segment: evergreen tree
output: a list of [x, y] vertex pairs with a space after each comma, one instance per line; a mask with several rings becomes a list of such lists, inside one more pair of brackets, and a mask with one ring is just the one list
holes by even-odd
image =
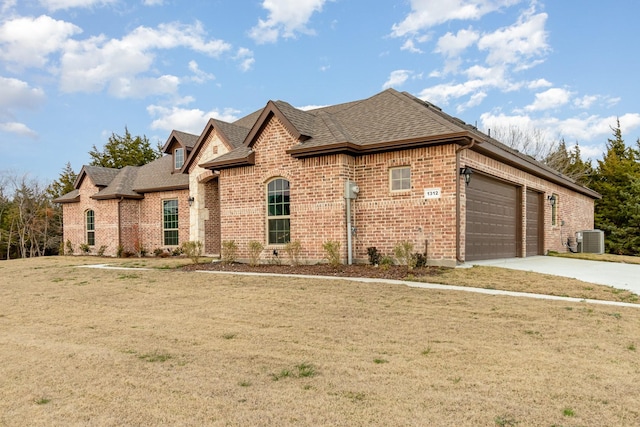
[[635, 255], [639, 253], [638, 242], [638, 211], [640, 200], [640, 165], [638, 161], [640, 154], [638, 150], [626, 146], [618, 120], [616, 128], [612, 128], [614, 138], [609, 138], [607, 144], [607, 150], [602, 160], [598, 160], [598, 166], [593, 176], [591, 187], [602, 195], [602, 199], [595, 201], [595, 227], [601, 229], [605, 232], [605, 246], [607, 252], [616, 254]]
[[47, 189], [47, 192], [50, 196], [53, 199], [57, 198], [73, 190], [74, 190], [74, 185], [77, 175], [73, 170], [69, 161], [66, 166], [60, 174], [58, 179], [52, 182]]
[[583, 185], [588, 185], [593, 171], [590, 161], [585, 162], [581, 157], [580, 149], [578, 144], [567, 150], [566, 142], [562, 138], [557, 145], [542, 161], [550, 167], [570, 178]]
[[150, 162], [162, 156], [161, 147], [159, 146], [155, 149], [152, 148], [146, 135], [133, 137], [125, 126], [125, 135], [121, 136], [113, 133], [109, 140], [104, 146], [103, 151], [99, 151], [94, 144], [89, 154], [92, 159], [89, 165], [120, 169], [126, 166], [141, 166]]

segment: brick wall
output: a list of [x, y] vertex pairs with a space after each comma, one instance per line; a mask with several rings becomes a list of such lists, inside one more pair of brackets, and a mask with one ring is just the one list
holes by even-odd
[[179, 245], [184, 242], [189, 240], [189, 223], [190, 219], [188, 202], [189, 190], [172, 191], [145, 193], [145, 198], [138, 202], [140, 215], [138, 230], [140, 234], [139, 240], [143, 246], [150, 254], [156, 249], [172, 249], [176, 246], [170, 246], [164, 245], [163, 238], [163, 201], [177, 199], [178, 201], [178, 209]]
[[281, 123], [274, 117], [265, 127], [264, 131], [254, 145], [256, 165], [222, 170], [219, 182], [221, 205], [221, 240], [235, 240], [239, 247], [239, 258], [248, 259], [247, 244], [255, 239], [266, 246], [261, 258], [268, 259], [275, 248], [282, 259], [287, 257], [282, 245], [268, 245], [266, 234], [266, 185], [272, 179], [281, 177], [290, 181], [291, 218], [291, 241], [300, 240], [303, 252], [301, 257], [309, 263], [323, 260], [322, 243], [332, 239], [341, 243], [343, 258], [346, 258], [346, 247], [344, 182], [352, 173], [354, 162], [349, 155], [332, 155], [319, 158], [301, 160], [292, 158], [286, 151], [296, 142]]

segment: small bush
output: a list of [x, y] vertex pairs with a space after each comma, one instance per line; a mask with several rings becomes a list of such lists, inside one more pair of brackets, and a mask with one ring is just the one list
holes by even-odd
[[380, 260], [380, 268], [384, 270], [388, 270], [390, 266], [394, 265], [394, 260], [391, 256], [387, 255], [383, 255]]
[[259, 264], [260, 256], [264, 248], [263, 243], [256, 241], [251, 241], [248, 243], [249, 255], [249, 263], [251, 266], [255, 266]]
[[369, 247], [368, 249], [367, 247], [367, 252], [370, 265], [377, 266], [380, 264], [382, 255], [381, 254], [377, 249], [376, 247]]
[[425, 255], [421, 253], [415, 252], [417, 253], [412, 254], [412, 263], [415, 268], [419, 268], [426, 267], [427, 265], [427, 259]]
[[182, 247], [179, 246], [172, 249], [171, 254], [173, 256], [179, 256], [183, 254], [183, 252]]
[[411, 269], [415, 266], [414, 261], [412, 258], [413, 248], [413, 244], [407, 241], [402, 241], [395, 246], [393, 250], [395, 257], [400, 265], [404, 265]]
[[325, 253], [325, 257], [328, 261], [331, 266], [336, 267], [340, 264], [340, 242], [330, 240], [325, 242], [322, 246]]
[[79, 245], [79, 247], [81, 252], [86, 255], [87, 253], [88, 255], [91, 250], [91, 249], [89, 245], [85, 243], [83, 243]]
[[153, 251], [153, 253], [156, 257], [160, 257], [164, 254], [166, 253], [163, 249], [159, 248], [155, 248]]
[[107, 245], [101, 245], [97, 252], [97, 255], [101, 257], [104, 256], [105, 251], [109, 248], [108, 247]]
[[199, 258], [202, 257], [203, 249], [203, 245], [201, 241], [190, 241], [186, 242], [183, 242], [181, 246], [182, 251], [185, 255], [191, 259], [194, 264], [196, 264], [199, 262]]
[[125, 252], [124, 249], [124, 248], [121, 244], [117, 246], [116, 255], [118, 258], [122, 258]]
[[65, 254], [69, 255], [73, 255], [74, 251], [73, 245], [72, 244], [70, 240], [68, 240], [67, 239], [65, 247], [66, 246]]
[[300, 255], [302, 248], [301, 244], [299, 240], [295, 240], [295, 241], [287, 243], [285, 247], [285, 251], [286, 251], [288, 255], [292, 265], [296, 266], [300, 264]]
[[230, 264], [235, 262], [237, 258], [237, 254], [238, 246], [234, 240], [228, 240], [222, 242], [222, 247], [221, 254], [222, 262], [226, 264]]

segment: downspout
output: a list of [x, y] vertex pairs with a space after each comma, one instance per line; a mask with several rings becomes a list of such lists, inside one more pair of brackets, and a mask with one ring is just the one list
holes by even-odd
[[476, 139], [472, 138], [469, 144], [458, 147], [455, 152], [456, 156], [456, 167], [455, 171], [456, 177], [456, 258], [457, 262], [461, 264], [465, 262], [461, 258], [460, 249], [461, 221], [460, 214], [461, 216], [460, 173], [460, 154], [462, 150], [471, 148], [476, 144]]

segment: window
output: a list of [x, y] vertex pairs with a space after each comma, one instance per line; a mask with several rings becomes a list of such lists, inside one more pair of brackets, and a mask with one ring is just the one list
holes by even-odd
[[551, 209], [551, 213], [552, 217], [551, 222], [552, 222], [552, 226], [557, 226], [558, 214], [559, 196], [556, 194], [552, 194], [551, 199], [553, 201]]
[[163, 241], [165, 246], [177, 246], [179, 241], [178, 238], [178, 200], [165, 200], [163, 203]]
[[410, 167], [402, 167], [394, 168], [390, 169], [390, 185], [391, 191], [402, 191], [411, 189], [411, 178]]
[[267, 224], [268, 244], [285, 244], [290, 242], [290, 186], [289, 181], [279, 178], [269, 182], [267, 186]]
[[86, 235], [86, 244], [90, 246], [95, 246], [95, 214], [93, 210], [87, 210], [86, 213], [85, 223]]
[[174, 168], [177, 169], [181, 169], [184, 164], [184, 149], [182, 148], [177, 148], [174, 152]]

